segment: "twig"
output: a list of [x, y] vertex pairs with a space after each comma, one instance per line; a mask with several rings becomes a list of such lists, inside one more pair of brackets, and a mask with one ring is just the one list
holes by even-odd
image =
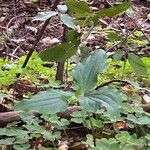
[[131, 83], [127, 81], [123, 80], [115, 79], [116, 80], [112, 80], [102, 84], [96, 87], [95, 90], [99, 90], [98, 89], [103, 87], [106, 86], [107, 86], [112, 83], [116, 83], [114, 82], [119, 83], [130, 84], [131, 86]]
[[[51, 18], [47, 19], [42, 27], [42, 28], [38, 33], [37, 37], [34, 43], [33, 44], [33, 45], [28, 54], [25, 60], [23, 66], [22, 64], [22, 68], [25, 68], [29, 60], [32, 55], [32, 53], [33, 53], [35, 49], [43, 34], [43, 33], [45, 30], [48, 24], [49, 24], [50, 19]], [[55, 0], [51, 10], [54, 11], [57, 7], [58, 3], [59, 5], [60, 0]]]
[[[143, 24], [139, 25], [138, 25], [134, 19], [127, 14], [126, 15], [127, 17], [132, 20], [132, 22], [136, 25], [137, 29], [141, 31], [146, 39], [147, 39], [147, 40], [150, 44], [150, 39], [149, 39], [141, 28], [140, 26]], [[145, 21], [144, 20], [144, 22], [145, 22]]]
[[[136, 24], [137, 28], [136, 28], [131, 32], [129, 33], [125, 39], [125, 40], [119, 42], [108, 49], [105, 51], [108, 52], [113, 48], [114, 48], [119, 45], [125, 42], [127, 38], [128, 37], [133, 34], [133, 33], [139, 29], [143, 34], [148, 41], [150, 42], [150, 41], [143, 31], [138, 27], [141, 26], [148, 18], [142, 22], [139, 26]], [[132, 21], [133, 21], [133, 20], [132, 19]]]

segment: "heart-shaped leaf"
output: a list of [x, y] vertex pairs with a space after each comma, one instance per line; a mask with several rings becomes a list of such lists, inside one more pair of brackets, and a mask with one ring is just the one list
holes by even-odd
[[64, 112], [68, 105], [66, 100], [64, 98], [65, 92], [58, 90], [50, 90], [52, 91], [48, 91], [40, 92], [40, 93], [35, 95], [29, 100], [23, 100], [20, 102], [15, 104], [14, 109], [17, 110], [21, 110], [26, 112], [35, 111], [42, 113], [54, 114], [58, 112]]
[[75, 68], [73, 72], [73, 77], [76, 82], [75, 83], [75, 90], [77, 90], [77, 93], [83, 95], [87, 92], [87, 93], [93, 88], [94, 88], [97, 82], [97, 78], [98, 74], [104, 70], [108, 65], [107, 61], [107, 57], [106, 53], [102, 50], [97, 50], [97, 51], [86, 59], [81, 63], [78, 64]]

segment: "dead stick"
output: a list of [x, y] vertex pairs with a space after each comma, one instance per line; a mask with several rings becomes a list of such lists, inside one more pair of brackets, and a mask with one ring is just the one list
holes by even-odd
[[[8, 125], [7, 124], [17, 121], [21, 121], [21, 116], [20, 118], [19, 112], [15, 111], [10, 111], [12, 112], [8, 112], [0, 113], [0, 127], [4, 127]], [[58, 114], [59, 117], [67, 119], [71, 117], [70, 116], [73, 112], [77, 111], [81, 111], [81, 110], [80, 106], [71, 106], [73, 107], [68, 107], [66, 110], [66, 111], [59, 113]], [[31, 115], [34, 114], [32, 115], [37, 116], [41, 115], [41, 114], [37, 112], [33, 112]]]

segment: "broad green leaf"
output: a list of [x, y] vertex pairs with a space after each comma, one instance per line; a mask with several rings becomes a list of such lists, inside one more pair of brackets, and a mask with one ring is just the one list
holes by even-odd
[[67, 14], [62, 14], [61, 17], [60, 17], [62, 22], [69, 28], [75, 29], [76, 26], [74, 22], [72, 17], [71, 17]]
[[145, 64], [143, 62], [140, 58], [140, 57], [132, 53], [128, 53], [128, 60], [130, 64], [135, 72], [136, 73], [140, 75], [147, 75], [147, 70]]
[[128, 8], [132, 6], [132, 3], [130, 2], [124, 2], [124, 3], [110, 8], [101, 10], [97, 12], [96, 11], [96, 15], [100, 17], [104, 17], [107, 16], [112, 17], [127, 10]]
[[33, 16], [33, 21], [45, 21], [50, 18], [58, 14], [57, 12], [53, 11], [44, 11], [46, 12], [41, 12], [34, 17]]
[[52, 48], [49, 48], [45, 50], [45, 51], [40, 54], [41, 59], [44, 61], [61, 61], [65, 60], [69, 58], [76, 53], [77, 49], [76, 45], [73, 43], [65, 43], [61, 44]]
[[71, 11], [76, 14], [76, 16], [80, 17], [78, 18], [86, 17], [88, 13], [89, 14], [90, 13], [90, 9], [87, 3], [82, 1], [76, 0], [65, 0], [66, 5], [67, 5], [70, 10]]
[[64, 43], [61, 44], [51, 48], [48, 48], [40, 54], [41, 59], [45, 61], [61, 61], [65, 60], [69, 58], [77, 52], [77, 48], [79, 43], [79, 35], [76, 31], [72, 31], [72, 30], [68, 32], [68, 42]]
[[119, 108], [120, 110], [121, 106], [122, 97], [119, 91], [118, 90], [111, 87], [104, 87], [102, 88], [101, 88], [97, 90], [92, 91], [88, 93], [83, 96], [81, 96], [79, 97], [79, 101], [80, 105], [83, 109], [84, 110], [91, 112], [95, 112], [99, 109], [103, 107], [106, 108], [107, 111], [115, 113], [119, 113]]
[[81, 63], [77, 64], [77, 65], [73, 71], [73, 77], [75, 81], [75, 90], [77, 90], [77, 93], [83, 95], [93, 88], [94, 88], [97, 82], [97, 78], [98, 74], [104, 70], [108, 65], [107, 61], [107, 57], [106, 53], [102, 50], [97, 50], [97, 51], [86, 59]]
[[64, 112], [67, 107], [67, 101], [63, 99], [63, 97], [65, 94], [65, 92], [57, 90], [50, 90], [52, 91], [48, 91], [40, 92], [40, 93], [35, 95], [29, 100], [23, 100], [20, 102], [15, 104], [14, 109], [16, 110], [20, 110], [28, 112], [31, 111], [36, 111], [41, 113], [54, 114], [58, 112]]

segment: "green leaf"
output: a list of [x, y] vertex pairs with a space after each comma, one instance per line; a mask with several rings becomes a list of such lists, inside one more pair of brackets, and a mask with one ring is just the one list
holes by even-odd
[[120, 133], [119, 133], [115, 136], [117, 140], [123, 143], [129, 144], [132, 145], [139, 145], [142, 144], [140, 145], [144, 144], [145, 141], [141, 138], [139, 140], [135, 135], [131, 135], [127, 132], [122, 132]]
[[76, 26], [74, 22], [72, 17], [71, 17], [67, 14], [62, 14], [60, 18], [61, 18], [61, 20], [66, 26], [70, 28], [75, 29]]
[[[133, 4], [130, 2], [126, 2], [122, 4], [106, 9], [101, 10], [96, 12], [90, 12], [89, 7], [87, 4], [87, 3], [74, 0], [66, 0], [68, 4], [68, 8], [69, 6], [72, 12], [73, 10], [74, 14], [75, 18], [76, 18], [76, 22], [82, 26], [93, 25], [93, 22], [95, 26], [98, 22], [98, 18], [100, 17], [104, 17], [107, 16], [112, 17], [118, 14], [123, 12], [131, 6]], [[78, 7], [81, 6], [83, 6], [84, 4], [84, 9], [82, 11], [82, 7]], [[67, 1], [71, 1], [70, 3]], [[83, 4], [81, 4], [82, 2]]]
[[92, 88], [94, 88], [97, 82], [97, 78], [98, 74], [104, 70], [108, 65], [107, 61], [107, 57], [106, 53], [102, 50], [97, 50], [97, 51], [86, 59], [81, 63], [77, 64], [77, 65], [73, 71], [73, 77], [75, 81], [75, 89], [76, 89], [78, 94], [84, 95], [84, 94], [89, 92]]
[[96, 90], [92, 91], [88, 93], [83, 96], [80, 96], [79, 99], [80, 106], [85, 110], [89, 112], [95, 112], [101, 108], [101, 107], [105, 107], [107, 110], [107, 111], [115, 113], [119, 113], [119, 108], [120, 110], [121, 106], [122, 97], [119, 91], [118, 90], [111, 87], [103, 87], [103, 88]]
[[30, 150], [28, 149], [32, 146], [29, 144], [23, 144], [19, 145], [13, 145], [13, 148], [16, 150]]
[[86, 120], [86, 124], [88, 128], [92, 128], [91, 126], [91, 122], [92, 120], [93, 127], [96, 128], [100, 128], [104, 127], [103, 123], [101, 119], [96, 119], [92, 117], [91, 116], [90, 120], [88, 120], [90, 119]]
[[79, 34], [75, 31], [70, 30], [69, 32], [68, 30], [68, 42], [64, 43], [61, 44], [51, 48], [48, 48], [40, 54], [41, 59], [44, 61], [61, 61], [65, 60], [69, 58], [77, 52], [77, 48], [79, 43]]
[[48, 140], [53, 141], [56, 139], [60, 139], [61, 137], [61, 132], [57, 131], [53, 133], [50, 131], [47, 131], [43, 132], [43, 137]]
[[113, 42], [116, 41], [121, 41], [122, 39], [122, 38], [117, 32], [113, 31], [109, 31], [107, 35], [108, 39]]
[[37, 15], [34, 17], [33, 16], [33, 21], [45, 21], [50, 18], [58, 14], [57, 12], [53, 11], [44, 11], [46, 12], [41, 12]]
[[128, 8], [132, 6], [132, 3], [130, 2], [124, 2], [124, 3], [110, 8], [101, 10], [97, 12], [96, 11], [96, 15], [100, 17], [104, 17], [107, 16], [112, 17], [127, 10]]
[[147, 75], [147, 70], [145, 65], [141, 59], [140, 58], [140, 57], [132, 53], [128, 53], [128, 60], [134, 71], [136, 73], [140, 75]]
[[125, 53], [123, 50], [117, 50], [113, 56], [113, 59], [116, 60], [121, 60], [121, 59]]
[[1, 139], [0, 141], [0, 145], [13, 145], [13, 144], [15, 140], [15, 138], [7, 138], [5, 139]]
[[76, 53], [77, 49], [76, 45], [73, 43], [64, 43], [62, 44], [61, 44], [51, 48], [47, 48], [45, 51], [40, 54], [41, 59], [44, 61], [61, 61], [65, 60], [69, 58]]
[[71, 11], [76, 14], [76, 16], [80, 18], [84, 17], [88, 16], [86, 15], [90, 13], [90, 9], [87, 3], [82, 1], [76, 0], [65, 0], [66, 5], [67, 5], [70, 10]]
[[40, 92], [40, 93], [35, 95], [29, 100], [23, 100], [20, 102], [15, 104], [14, 109], [16, 110], [20, 110], [28, 112], [31, 111], [36, 111], [41, 113], [45, 113], [54, 114], [58, 112], [64, 112], [67, 107], [67, 100], [66, 102], [63, 98], [63, 94], [64, 96], [66, 92], [65, 92], [58, 90], [50, 90], [52, 91], [48, 91]]
[[96, 147], [91, 148], [88, 150], [122, 150], [119, 145], [119, 142], [112, 138], [108, 139], [104, 138], [100, 139], [97, 139], [96, 143]]

